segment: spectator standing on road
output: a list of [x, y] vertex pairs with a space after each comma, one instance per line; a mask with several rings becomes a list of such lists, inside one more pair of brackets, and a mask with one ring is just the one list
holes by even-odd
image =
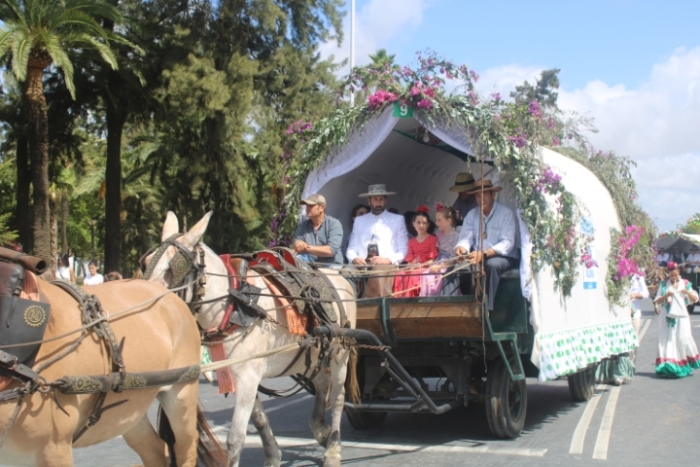
[[[630, 383], [632, 380], [636, 371], [634, 363], [636, 359], [636, 350], [630, 352], [629, 356], [623, 355], [613, 359], [606, 360], [600, 364], [596, 372], [597, 380], [604, 383], [609, 383], [618, 386], [624, 383]], [[632, 278], [629, 294], [632, 324], [638, 337], [640, 332], [642, 300], [649, 297], [649, 293], [643, 276], [636, 274]]]
[[69, 281], [75, 283], [76, 281], [75, 275], [73, 271], [70, 267], [69, 257], [68, 253], [62, 253], [59, 258], [57, 266], [56, 275], [56, 280], [62, 280]]
[[656, 374], [661, 377], [680, 378], [690, 375], [693, 369], [700, 369], [700, 358], [695, 341], [692, 336], [691, 323], [687, 311], [687, 306], [698, 301], [698, 296], [689, 282], [681, 278], [678, 265], [670, 261], [667, 265], [669, 275], [668, 280], [660, 283], [655, 302], [659, 305], [660, 313], [658, 319], [658, 342], [656, 364]]

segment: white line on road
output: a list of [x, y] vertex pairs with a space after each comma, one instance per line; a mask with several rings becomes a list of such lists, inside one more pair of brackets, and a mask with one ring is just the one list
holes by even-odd
[[594, 448], [593, 459], [607, 459], [608, 449], [617, 402], [621, 388], [620, 386], [615, 386], [611, 391], [610, 397], [607, 402], [605, 410]]
[[[573, 435], [570, 447], [569, 454], [582, 454], [586, 434], [596, 407], [600, 399], [600, 393], [596, 393], [588, 402], [584, 411], [578, 423]], [[596, 392], [603, 386], [599, 384], [595, 388]]]
[[647, 331], [650, 326], [652, 320], [651, 319], [647, 319], [643, 325], [638, 338], [638, 345], [642, 346], [641, 345], [641, 342]]
[[[348, 441], [344, 440], [342, 443], [343, 448], [406, 452], [448, 453], [457, 454], [461, 453], [474, 454], [483, 454], [506, 455], [528, 457], [543, 457], [549, 449], [513, 448], [503, 447], [477, 446], [435, 445], [387, 444]], [[278, 437], [277, 441], [280, 447], [291, 448], [298, 447], [319, 446], [315, 440], [306, 438], [300, 438]], [[245, 444], [248, 447], [257, 447], [262, 445], [260, 438], [256, 436], [247, 436]]]

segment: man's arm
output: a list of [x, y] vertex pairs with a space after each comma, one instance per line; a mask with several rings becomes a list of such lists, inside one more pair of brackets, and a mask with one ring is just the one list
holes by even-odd
[[389, 257], [391, 263], [397, 265], [401, 263], [407, 255], [408, 249], [408, 233], [406, 229], [405, 223], [402, 218], [398, 223], [398, 224], [393, 241], [394, 241], [394, 247], [395, 253]]
[[328, 236], [326, 245], [310, 246], [307, 249], [308, 252], [319, 257], [334, 257], [337, 251], [341, 249], [343, 233], [342, 226], [338, 220], [334, 219], [328, 219]]
[[360, 242], [359, 235], [356, 231], [358, 223], [357, 218], [354, 225], [349, 238], [348, 245], [346, 252], [346, 257], [349, 263], [358, 258], [363, 258], [358, 254], [360, 246], [359, 243]]
[[507, 206], [501, 206], [502, 211], [501, 216], [501, 223], [500, 236], [496, 244], [492, 244], [492, 248], [495, 253], [502, 256], [505, 256], [512, 252], [515, 245], [516, 226], [515, 225], [515, 215]]

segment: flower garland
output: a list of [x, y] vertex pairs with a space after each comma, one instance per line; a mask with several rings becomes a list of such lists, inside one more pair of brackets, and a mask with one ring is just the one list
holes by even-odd
[[[474, 92], [474, 84], [480, 76], [463, 65], [459, 66], [431, 55], [426, 57], [419, 54], [417, 68], [391, 66], [354, 68], [340, 94], [359, 90], [367, 96], [367, 103], [338, 109], [305, 131], [283, 171], [286, 178], [284, 202], [275, 218], [275, 242], [281, 241], [284, 232], [291, 233], [295, 227], [296, 216], [281, 216], [281, 212], [298, 212], [299, 201], [307, 175], [348, 142], [353, 132], [360, 131], [366, 121], [396, 102], [413, 109], [416, 117], [429, 127], [438, 123], [463, 129], [471, 147], [476, 149], [475, 162], [491, 159], [513, 188], [522, 218], [530, 231], [533, 246], [532, 265], [534, 271], [538, 271], [546, 264], [552, 266], [555, 274], [555, 284], [564, 296], [570, 295], [581, 264], [592, 267], [594, 262], [587, 253], [591, 238], [583, 234], [579, 227], [582, 217], [577, 201], [550, 167], [544, 167], [539, 151], [540, 146], [558, 146], [562, 140], [581, 136], [563, 123], [556, 109], [545, 108], [537, 101], [521, 104], [504, 102], [497, 93], [484, 100]], [[444, 87], [448, 81], [459, 81], [462, 93], [448, 94]], [[293, 129], [291, 136], [297, 135]]]
[[646, 246], [639, 242], [645, 230], [641, 227], [633, 225], [625, 228], [623, 232], [612, 229], [611, 236], [611, 251], [608, 262], [607, 287], [609, 300], [620, 305], [625, 305], [625, 299], [631, 283], [631, 278], [635, 275], [645, 275], [637, 259], [639, 255], [639, 249], [649, 250]]

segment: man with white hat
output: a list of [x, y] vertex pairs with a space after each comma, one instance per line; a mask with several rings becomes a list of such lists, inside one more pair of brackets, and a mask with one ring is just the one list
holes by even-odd
[[452, 208], [459, 213], [461, 220], [465, 219], [468, 213], [477, 206], [474, 195], [469, 192], [474, 189], [475, 185], [474, 177], [469, 172], [463, 172], [456, 175], [454, 186], [450, 187], [449, 191], [458, 193], [458, 197], [453, 204]]
[[326, 198], [320, 194], [312, 194], [300, 202], [305, 206], [307, 219], [301, 221], [297, 227], [293, 239], [292, 248], [300, 258], [308, 262], [338, 264], [343, 264], [342, 250], [341, 246], [343, 235], [342, 225], [338, 220], [326, 214]]
[[[358, 196], [366, 198], [371, 209], [369, 213], [355, 219], [346, 254], [348, 261], [357, 266], [371, 266], [375, 269], [392, 269], [403, 261], [407, 253], [408, 245], [408, 235], [403, 216], [386, 211], [386, 204], [387, 196], [397, 194], [393, 192], [387, 192], [386, 185], [382, 184], [369, 185], [368, 192]], [[366, 297], [372, 297], [387, 296], [391, 294], [393, 277], [377, 277], [367, 281]]]
[[500, 280], [501, 274], [508, 269], [517, 268], [519, 264], [516, 246], [516, 227], [515, 216], [512, 210], [506, 206], [495, 201], [495, 193], [502, 189], [493, 185], [491, 180], [485, 179], [475, 183], [475, 188], [468, 193], [474, 194], [479, 208], [471, 210], [464, 221], [455, 252], [458, 256], [468, 254], [467, 261], [474, 266], [485, 262], [486, 282], [486, 289], [488, 296], [488, 310], [493, 310], [495, 296]]

